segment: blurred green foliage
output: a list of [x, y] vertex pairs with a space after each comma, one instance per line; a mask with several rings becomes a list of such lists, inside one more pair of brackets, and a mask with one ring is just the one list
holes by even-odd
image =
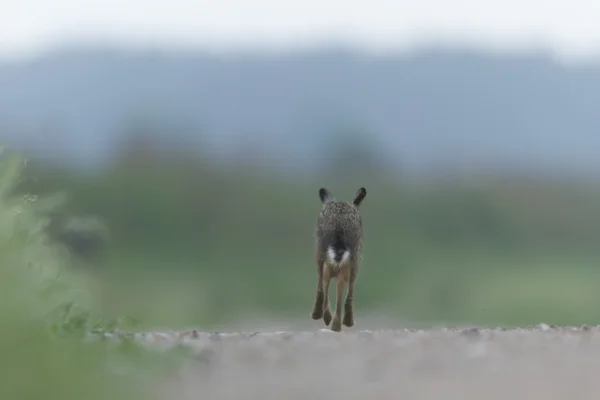
[[[98, 242], [106, 257], [97, 258], [95, 273], [105, 281], [104, 310], [110, 314], [129, 314], [150, 325], [211, 327], [255, 314], [280, 315], [292, 318], [307, 318], [316, 284], [316, 271], [313, 259], [314, 225], [320, 206], [317, 191], [324, 185], [340, 199], [350, 199], [361, 185], [369, 191], [362, 208], [365, 225], [365, 247], [356, 294], [357, 316], [377, 312], [399, 321], [502, 324], [509, 325], [544, 322], [562, 324], [596, 323], [600, 316], [599, 241], [600, 235], [600, 193], [596, 184], [489, 174], [434, 180], [408, 180], [377, 168], [375, 158], [368, 158], [369, 172], [362, 175], [357, 167], [348, 175], [348, 157], [332, 157], [332, 164], [320, 176], [282, 175], [257, 162], [228, 165], [210, 163], [201, 156], [169, 151], [147, 142], [129, 144], [107, 170], [85, 174], [33, 162], [21, 189], [44, 193], [64, 190], [69, 194], [68, 213], [95, 216], [107, 226], [111, 238]], [[355, 160], [367, 159], [366, 152]]]
[[[139, 384], [152, 364], [145, 362], [147, 355], [134, 345], [107, 347], [104, 342], [85, 343], [86, 334], [93, 330], [105, 330], [117, 327], [124, 328], [128, 326], [117, 320], [108, 320], [100, 317], [97, 300], [90, 279], [71, 267], [65, 249], [48, 242], [45, 230], [49, 223], [48, 212], [58, 206], [53, 197], [42, 199], [32, 195], [14, 196], [14, 185], [18, 184], [23, 163], [18, 156], [4, 152], [0, 156], [0, 326], [0, 370], [0, 399], [123, 399], [150, 398]], [[124, 374], [118, 370], [124, 367], [130, 369]]]

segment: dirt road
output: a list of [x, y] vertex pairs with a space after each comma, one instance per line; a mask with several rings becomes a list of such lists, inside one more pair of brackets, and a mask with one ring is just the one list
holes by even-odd
[[140, 340], [148, 340], [158, 346], [178, 342], [191, 348], [196, 356], [194, 361], [182, 367], [166, 386], [161, 385], [167, 399], [243, 399], [247, 400], [272, 399], [483, 399], [487, 400], [524, 399], [600, 399], [600, 327], [555, 328], [542, 324], [535, 327], [520, 329], [482, 329], [472, 328], [456, 329], [357, 331], [337, 333], [325, 330], [246, 333], [206, 333], [195, 331], [165, 334], [139, 335]]

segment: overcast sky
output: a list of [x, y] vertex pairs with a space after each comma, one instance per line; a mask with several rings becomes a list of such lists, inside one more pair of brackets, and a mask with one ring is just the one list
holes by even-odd
[[494, 49], [521, 49], [537, 44], [553, 49], [562, 57], [600, 55], [600, 0], [411, 0], [209, 0], [0, 0], [0, 57], [9, 58], [35, 55], [61, 45], [91, 42], [171, 48], [215, 48], [221, 50], [252, 47], [299, 47], [332, 40], [375, 50], [408, 49], [422, 42], [443, 41], [450, 44], [459, 43]]

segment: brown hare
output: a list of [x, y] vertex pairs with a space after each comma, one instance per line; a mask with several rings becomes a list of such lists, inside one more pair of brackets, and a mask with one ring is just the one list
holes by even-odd
[[[359, 189], [353, 201], [337, 201], [326, 188], [320, 188], [319, 195], [323, 206], [317, 220], [316, 235], [316, 259], [318, 279], [315, 303], [311, 316], [315, 320], [323, 318], [326, 327], [332, 322], [331, 330], [339, 332], [342, 324], [348, 327], [354, 326], [353, 308], [354, 288], [359, 266], [363, 241], [363, 225], [359, 207], [368, 192], [364, 187]], [[332, 321], [328, 295], [331, 278], [337, 278], [336, 303], [335, 314]], [[341, 316], [343, 295], [346, 283], [348, 286], [348, 291], [345, 299], [343, 321]]]

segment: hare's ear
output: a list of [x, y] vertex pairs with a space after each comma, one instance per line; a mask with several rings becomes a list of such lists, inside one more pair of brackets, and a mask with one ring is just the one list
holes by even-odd
[[358, 208], [365, 197], [367, 193], [366, 189], [363, 187], [361, 187], [356, 194], [354, 201], [353, 199], [353, 204]]
[[331, 194], [327, 189], [323, 188], [322, 187], [319, 191], [319, 196], [321, 200], [322, 203], [325, 204], [331, 201], [333, 198]]

